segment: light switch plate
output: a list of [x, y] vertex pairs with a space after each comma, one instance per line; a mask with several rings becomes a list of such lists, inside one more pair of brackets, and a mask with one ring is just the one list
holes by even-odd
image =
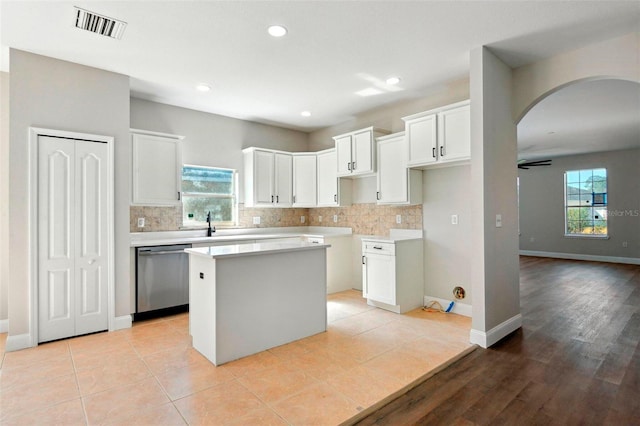
[[396, 222], [397, 224], [401, 224], [402, 220], [402, 219], [401, 215], [396, 215]]
[[458, 223], [458, 215], [456, 214], [452, 215], [451, 216], [451, 224], [453, 225], [457, 225]]
[[261, 220], [260, 216], [256, 216], [258, 217], [253, 217], [253, 224], [255, 225], [259, 225], [261, 221]]
[[497, 228], [501, 228], [502, 226], [502, 216], [501, 214], [497, 214], [496, 217], [496, 226]]
[[333, 216], [333, 221], [334, 223], [338, 221], [338, 216], [336, 215]]
[[137, 223], [139, 228], [143, 228], [145, 225], [145, 218], [143, 217], [137, 219]]
[[304, 217], [306, 216], [301, 216], [300, 218], [300, 222], [303, 223], [305, 223], [306, 218]]

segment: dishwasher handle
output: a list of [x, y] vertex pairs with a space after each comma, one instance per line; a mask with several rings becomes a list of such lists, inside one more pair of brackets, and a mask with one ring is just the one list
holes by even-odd
[[139, 250], [138, 252], [138, 256], [145, 256], [160, 255], [177, 254], [184, 253], [184, 249], [182, 250], [173, 250], [159, 251], [143, 250]]

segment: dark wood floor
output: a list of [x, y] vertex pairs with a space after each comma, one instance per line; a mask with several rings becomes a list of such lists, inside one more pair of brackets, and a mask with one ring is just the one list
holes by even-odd
[[521, 308], [524, 326], [489, 349], [478, 349], [417, 387], [362, 420], [358, 424], [403, 425], [407, 424], [458, 425], [486, 424], [497, 425], [572, 424], [640, 425], [640, 266], [526, 257], [521, 257]]

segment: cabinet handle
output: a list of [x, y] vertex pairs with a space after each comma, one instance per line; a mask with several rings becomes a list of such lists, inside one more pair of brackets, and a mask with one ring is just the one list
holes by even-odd
[[337, 194], [334, 194], [334, 202], [337, 202]]
[[362, 255], [362, 263], [364, 266], [365, 262], [365, 257], [366, 256]]
[[279, 195], [276, 195], [276, 203], [279, 203]]
[[380, 246], [373, 246], [373, 249], [382, 250], [382, 247]]
[[356, 162], [352, 162], [352, 171], [355, 170], [356, 170]]
[[376, 192], [376, 199], [379, 200], [380, 200], [380, 192], [378, 192], [380, 191]]
[[296, 197], [297, 196], [293, 195], [293, 203], [297, 202], [296, 201]]
[[434, 146], [432, 149], [432, 154], [433, 158], [436, 158], [436, 149]]
[[182, 200], [181, 199], [181, 193], [182, 192], [178, 191], [178, 201]]
[[349, 162], [348, 163], [348, 167], [347, 167], [350, 172], [351, 170], [351, 164], [353, 163]]
[[275, 202], [274, 201], [274, 197], [272, 194], [271, 199], [271, 203]]
[[440, 155], [441, 157], [444, 156], [443, 150], [443, 146], [440, 146]]

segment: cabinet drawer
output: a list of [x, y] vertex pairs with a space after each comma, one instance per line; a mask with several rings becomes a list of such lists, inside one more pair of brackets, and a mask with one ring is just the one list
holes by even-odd
[[381, 242], [368, 241], [364, 241], [362, 246], [363, 254], [376, 254], [395, 255], [395, 244], [391, 243]]
[[324, 238], [320, 237], [307, 237], [306, 236], [305, 241], [309, 243], [319, 244], [323, 244], [324, 242]]

